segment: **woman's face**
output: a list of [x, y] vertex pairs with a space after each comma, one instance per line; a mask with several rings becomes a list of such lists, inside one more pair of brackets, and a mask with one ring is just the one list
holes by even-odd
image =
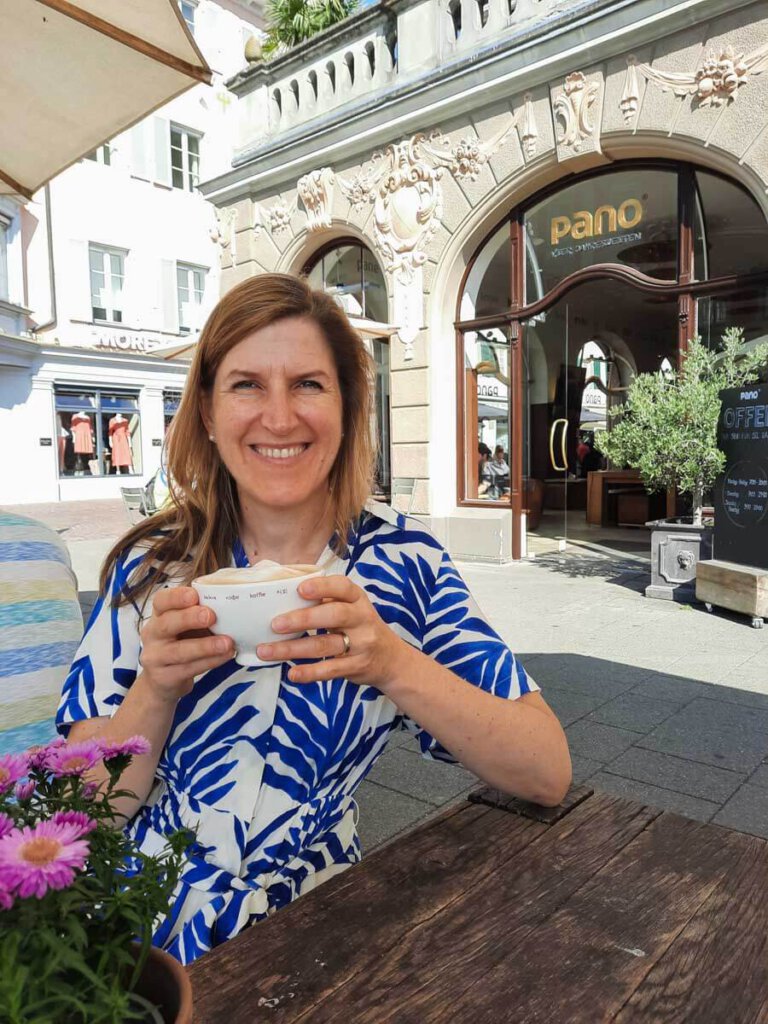
[[326, 503], [328, 477], [342, 441], [342, 402], [339, 382], [332, 354], [319, 327], [312, 320], [295, 317], [277, 322], [246, 337], [227, 354], [218, 368], [210, 397], [205, 401], [205, 426], [214, 437], [219, 454], [237, 484], [241, 502], [251, 508], [285, 510]]

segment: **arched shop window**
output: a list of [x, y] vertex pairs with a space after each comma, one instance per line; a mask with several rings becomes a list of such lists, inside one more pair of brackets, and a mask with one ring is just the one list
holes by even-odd
[[[377, 461], [375, 473], [374, 490], [377, 497], [388, 497], [391, 490], [390, 370], [389, 338], [386, 333], [378, 333], [378, 326], [388, 322], [388, 302], [385, 276], [374, 254], [365, 246], [353, 239], [342, 239], [315, 253], [302, 271], [313, 288], [322, 289], [334, 296], [353, 321], [363, 321], [358, 326], [375, 365], [374, 413], [372, 426], [377, 440]], [[366, 327], [364, 321], [370, 321], [370, 327]]]
[[[561, 182], [509, 212], [478, 249], [465, 274], [457, 306], [458, 361], [464, 368], [457, 386], [461, 438], [459, 495], [460, 503], [492, 502], [525, 512], [529, 477], [579, 476], [571, 461], [580, 435], [609, 425], [608, 409], [622, 400], [634, 373], [679, 365], [689, 340], [696, 332], [715, 350], [726, 327], [742, 327], [749, 345], [768, 339], [768, 223], [758, 203], [742, 186], [718, 174], [681, 163], [646, 161], [618, 166]], [[509, 456], [509, 478], [501, 488], [482, 487], [483, 459], [498, 446]]]
[[387, 322], [387, 290], [384, 275], [375, 257], [367, 247], [355, 241], [343, 241], [323, 250], [314, 256], [303, 272], [313, 288], [321, 288], [337, 297], [349, 316], [362, 318], [382, 323]]

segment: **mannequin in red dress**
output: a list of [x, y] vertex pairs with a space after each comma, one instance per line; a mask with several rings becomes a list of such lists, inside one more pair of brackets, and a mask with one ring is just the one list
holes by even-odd
[[93, 424], [89, 415], [84, 411], [79, 411], [72, 416], [70, 426], [74, 440], [74, 450], [76, 457], [76, 475], [83, 475], [87, 461], [93, 456], [94, 446]]
[[117, 473], [125, 471], [130, 472], [132, 468], [132, 455], [128, 421], [119, 413], [109, 421], [109, 431], [110, 445], [112, 452], [112, 465]]

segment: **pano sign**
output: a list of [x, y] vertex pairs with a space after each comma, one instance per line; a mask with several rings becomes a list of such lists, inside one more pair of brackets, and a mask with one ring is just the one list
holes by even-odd
[[616, 207], [607, 204], [599, 207], [593, 212], [584, 210], [575, 212], [569, 216], [563, 215], [552, 217], [550, 227], [550, 236], [552, 247], [557, 246], [566, 238], [580, 240], [615, 234], [621, 229], [627, 231], [637, 226], [642, 220], [644, 212], [642, 203], [639, 199], [629, 198]]

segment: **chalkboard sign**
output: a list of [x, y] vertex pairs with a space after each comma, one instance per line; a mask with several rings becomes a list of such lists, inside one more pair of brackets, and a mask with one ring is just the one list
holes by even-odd
[[722, 404], [718, 426], [718, 444], [726, 457], [726, 470], [718, 479], [715, 490], [714, 558], [768, 570], [768, 385], [748, 385], [743, 387], [724, 389], [721, 393]]

